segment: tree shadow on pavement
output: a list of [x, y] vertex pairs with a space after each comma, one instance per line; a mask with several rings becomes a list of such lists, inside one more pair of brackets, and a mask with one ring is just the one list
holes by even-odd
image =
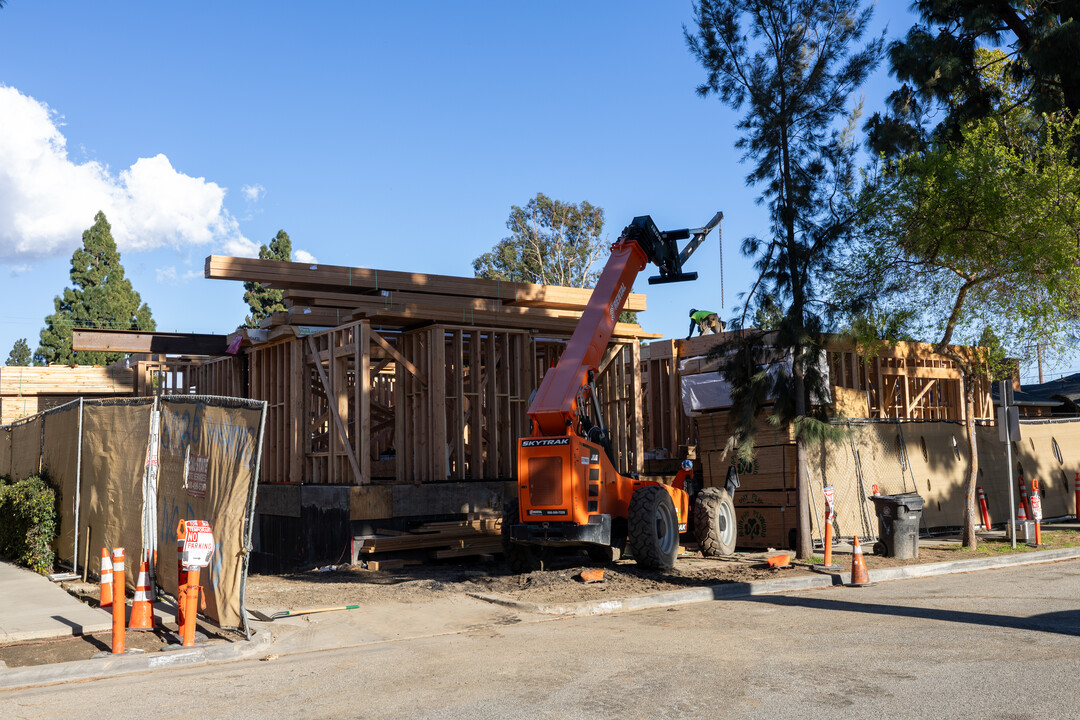
[[887, 604], [874, 604], [819, 598], [770, 595], [745, 598], [745, 601], [819, 610], [860, 613], [874, 615], [884, 615], [923, 620], [933, 620], [1012, 629], [1053, 633], [1080, 637], [1080, 609], [1039, 614], [1028, 617], [1017, 617], [995, 614]]

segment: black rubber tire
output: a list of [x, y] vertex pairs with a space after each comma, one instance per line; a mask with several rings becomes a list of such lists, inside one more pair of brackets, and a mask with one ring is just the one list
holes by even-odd
[[629, 549], [636, 562], [644, 567], [656, 569], [669, 569], [673, 567], [678, 553], [679, 545], [679, 525], [674, 503], [666, 490], [658, 486], [644, 486], [634, 492], [629, 505], [628, 520], [629, 527], [628, 540]]
[[707, 557], [718, 557], [730, 555], [734, 552], [737, 538], [736, 516], [731, 496], [725, 489], [717, 487], [708, 487], [699, 492], [695, 498], [693, 508], [693, 526], [695, 538], [703, 555]]
[[510, 526], [519, 522], [519, 501], [515, 499], [504, 503], [501, 530], [501, 540], [504, 557], [512, 573], [521, 574], [542, 570], [544, 563], [544, 554], [541, 548], [518, 542], [510, 541]]

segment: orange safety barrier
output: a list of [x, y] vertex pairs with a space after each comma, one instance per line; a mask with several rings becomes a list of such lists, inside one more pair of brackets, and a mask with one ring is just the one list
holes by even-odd
[[112, 613], [112, 654], [123, 654], [125, 649], [125, 613], [126, 609], [124, 548], [114, 548], [113, 553], [112, 566], [114, 579]]
[[149, 577], [149, 570], [148, 563], [145, 559], [140, 562], [139, 576], [137, 580], [128, 628], [134, 630], [154, 630], [155, 620]]
[[99, 600], [99, 606], [103, 608], [111, 606], [113, 601], [113, 568], [109, 552], [106, 548], [102, 548], [101, 553], [101, 562]]
[[991, 530], [991, 525], [988, 510], [987, 502], [983, 488], [980, 485], [977, 489], [979, 502], [983, 525], [985, 530]]
[[853, 537], [853, 546], [852, 567], [850, 581], [847, 585], [856, 587], [869, 585], [868, 571], [866, 567], [862, 550], [857, 536]]

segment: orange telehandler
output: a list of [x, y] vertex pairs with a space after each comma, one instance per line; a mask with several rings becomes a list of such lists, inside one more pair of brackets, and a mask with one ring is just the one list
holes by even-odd
[[[723, 218], [719, 212], [702, 228], [660, 232], [650, 216], [635, 217], [616, 241], [587, 306], [557, 365], [546, 373], [527, 410], [532, 424], [532, 436], [519, 440], [517, 464], [518, 496], [503, 504], [502, 547], [512, 572], [541, 570], [552, 547], [581, 547], [595, 560], [611, 562], [627, 548], [638, 563], [650, 568], [671, 568], [676, 560], [682, 532], [692, 532], [705, 556], [732, 554], [737, 530], [731, 495], [738, 482], [730, 474], [725, 488], [711, 487], [695, 491], [688, 461], [671, 485], [618, 474], [613, 464], [609, 431], [603, 424], [593, 379], [637, 274], [650, 262], [660, 267], [660, 275], [649, 279], [650, 284], [695, 280], [698, 273], [683, 273], [683, 264]], [[676, 241], [690, 239], [680, 252]]]

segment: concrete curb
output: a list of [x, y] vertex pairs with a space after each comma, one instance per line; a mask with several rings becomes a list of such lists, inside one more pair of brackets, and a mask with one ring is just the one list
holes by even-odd
[[272, 635], [267, 629], [254, 632], [250, 640], [224, 644], [217, 644], [170, 651], [127, 655], [28, 667], [0, 669], [0, 692], [29, 687], [44, 686], [75, 681], [82, 681], [178, 667], [185, 667], [228, 662], [247, 658], [268, 650], [272, 642]]
[[[469, 592], [471, 597], [517, 610], [536, 614], [574, 616], [591, 616], [693, 603], [814, 589], [844, 585], [850, 580], [850, 573], [822, 573], [782, 579], [761, 581], [750, 583], [733, 583], [617, 599], [560, 604], [542, 604], [519, 601], [501, 596]], [[1051, 562], [1080, 558], [1080, 548], [1062, 549], [1001, 556], [878, 569], [869, 573], [870, 582], [879, 582]]]

